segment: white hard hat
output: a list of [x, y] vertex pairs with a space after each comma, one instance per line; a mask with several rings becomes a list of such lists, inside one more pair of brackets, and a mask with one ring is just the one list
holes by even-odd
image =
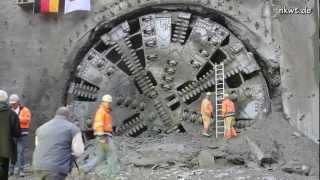
[[6, 91], [2, 90], [0, 90], [0, 102], [7, 101], [8, 97], [8, 95]]
[[209, 96], [213, 94], [211, 92], [207, 92], [206, 95]]
[[224, 95], [225, 98], [229, 98], [230, 96], [230, 94], [226, 93]]
[[106, 95], [105, 95], [102, 97], [102, 101], [105, 102], [112, 102], [112, 96], [108, 94]]
[[11, 96], [10, 94], [9, 100], [9, 104], [13, 104], [19, 102], [20, 100], [19, 96], [16, 94], [12, 94]]

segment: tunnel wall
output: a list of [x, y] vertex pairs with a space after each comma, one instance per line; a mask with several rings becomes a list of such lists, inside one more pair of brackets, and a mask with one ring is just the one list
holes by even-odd
[[282, 53], [280, 64], [281, 68], [282, 89], [283, 109], [286, 117], [292, 125], [296, 126], [303, 133], [314, 141], [319, 143], [319, 73], [320, 69], [319, 62], [319, 25], [318, 12], [316, 3], [320, 1], [310, 1], [307, 5], [299, 1], [285, 1], [284, 4], [287, 7], [294, 7], [301, 8], [308, 7], [312, 8], [313, 13], [310, 15], [301, 15], [297, 14], [289, 15], [282, 15], [274, 21], [276, 31], [278, 31], [275, 36], [279, 39], [279, 43]]
[[[319, 130], [315, 129], [318, 125], [319, 114], [317, 110], [318, 86], [313, 68], [316, 61], [314, 45], [312, 38], [313, 28], [308, 31], [298, 27], [307, 27], [315, 22], [315, 14], [301, 17], [298, 23], [294, 23], [294, 17], [288, 16], [274, 21], [280, 28], [275, 28], [275, 34], [265, 33], [268, 28], [266, 18], [261, 16], [265, 5], [264, 0], [237, 0], [233, 1], [223, 0], [216, 1], [212, 0], [141, 0], [120, 1], [106, 0], [92, 1], [93, 10], [89, 12], [75, 12], [70, 14], [48, 15], [34, 14], [29, 10], [20, 7], [11, 0], [2, 0], [0, 4], [0, 88], [6, 90], [10, 93], [19, 93], [22, 97], [22, 102], [31, 108], [33, 115], [32, 127], [34, 129], [51, 118], [57, 106], [61, 105], [66, 82], [68, 78], [71, 65], [69, 60], [75, 58], [75, 52], [90, 30], [100, 21], [112, 19], [119, 15], [125, 14], [129, 10], [133, 10], [150, 5], [157, 5], [161, 3], [190, 3], [203, 6], [221, 11], [237, 20], [238, 25], [233, 29], [243, 41], [249, 42], [258, 53], [273, 66], [280, 64], [291, 69], [292, 74], [282, 74], [284, 90], [289, 89], [295, 95], [288, 101], [285, 90], [284, 97], [285, 111], [292, 124], [297, 126], [309, 137], [316, 140], [319, 136]], [[296, 120], [301, 114], [305, 114], [303, 121], [303, 126]], [[239, 26], [248, 28], [245, 32], [250, 31], [254, 36], [244, 33]], [[298, 71], [302, 66], [307, 68], [303, 76]], [[305, 84], [296, 89], [296, 80]], [[297, 32], [288, 31], [292, 26], [297, 27]], [[303, 6], [302, 2], [292, 1], [297, 5]], [[283, 56], [279, 53], [281, 49], [285, 52]], [[300, 53], [290, 54], [293, 50]], [[290, 43], [293, 41], [298, 42], [303, 41], [303, 43]], [[308, 47], [305, 52], [302, 47]], [[299, 61], [302, 59], [308, 59], [308, 61]], [[272, 43], [272, 36], [276, 41]], [[302, 81], [309, 78], [311, 81]], [[297, 33], [303, 35], [296, 37]], [[311, 94], [312, 98], [308, 98]]]

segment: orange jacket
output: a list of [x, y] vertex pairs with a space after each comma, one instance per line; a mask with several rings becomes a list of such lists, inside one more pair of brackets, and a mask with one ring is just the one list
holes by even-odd
[[110, 107], [103, 105], [101, 105], [97, 111], [95, 115], [93, 126], [94, 131], [95, 135], [102, 135], [106, 133], [110, 133], [113, 131], [112, 126], [112, 118], [110, 112]]
[[20, 128], [23, 129], [28, 129], [30, 127], [31, 121], [31, 112], [27, 107], [23, 106], [22, 106], [20, 108], [19, 116], [20, 124]]
[[234, 116], [235, 110], [235, 106], [233, 102], [229, 99], [224, 99], [222, 103], [222, 115], [225, 117], [231, 114], [233, 114]]
[[213, 108], [211, 101], [206, 98], [202, 100], [201, 107], [201, 114], [203, 115], [212, 116]]

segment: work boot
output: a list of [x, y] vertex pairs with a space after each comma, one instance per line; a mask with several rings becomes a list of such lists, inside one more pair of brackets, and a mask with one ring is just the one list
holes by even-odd
[[211, 137], [210, 136], [208, 133], [204, 132], [203, 131], [202, 135], [207, 137]]
[[20, 172], [19, 173], [19, 177], [25, 177], [25, 173], [22, 171]]

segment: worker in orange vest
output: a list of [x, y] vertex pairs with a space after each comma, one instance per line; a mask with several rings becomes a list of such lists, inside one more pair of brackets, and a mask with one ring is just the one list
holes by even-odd
[[[25, 106], [24, 106], [20, 103], [20, 99], [18, 95], [16, 94], [11, 94], [9, 98], [9, 103], [11, 107], [12, 110], [15, 111], [19, 118], [20, 124], [20, 136], [17, 140], [17, 162], [18, 170], [17, 174], [21, 177], [25, 177], [24, 169], [25, 161], [25, 157], [27, 149], [29, 130], [31, 122], [31, 111]], [[15, 162], [11, 161], [10, 167], [9, 174], [12, 175], [14, 174], [14, 170]]]
[[210, 99], [211, 93], [207, 91], [206, 96], [202, 101], [201, 106], [201, 114], [204, 128], [203, 129], [202, 135], [209, 137], [208, 130], [210, 126], [212, 117], [213, 117], [213, 108], [212, 103]]
[[102, 97], [102, 102], [99, 107], [95, 114], [93, 122], [93, 126], [94, 134], [96, 137], [99, 148], [97, 150], [97, 158], [94, 159], [88, 162], [80, 169], [85, 173], [88, 173], [96, 167], [97, 165], [103, 161], [107, 160], [107, 156], [109, 151], [109, 144], [111, 140], [112, 136], [113, 129], [112, 124], [111, 108], [112, 96], [107, 94]]
[[224, 127], [225, 131], [224, 136], [225, 138], [229, 138], [236, 137], [237, 135], [235, 128], [233, 126], [235, 123], [235, 106], [233, 102], [230, 98], [230, 96], [229, 94], [225, 94], [224, 97], [224, 99], [222, 103], [222, 115], [224, 118]]
[[[93, 125], [94, 133], [97, 137], [102, 137], [106, 135], [106, 134], [109, 135], [111, 134], [113, 130], [112, 127], [112, 118], [110, 113], [111, 111], [111, 107], [110, 103], [112, 102], [112, 97], [109, 95], [104, 95], [102, 99], [102, 102], [99, 108], [96, 112]], [[102, 141], [105, 138], [101, 138]]]

